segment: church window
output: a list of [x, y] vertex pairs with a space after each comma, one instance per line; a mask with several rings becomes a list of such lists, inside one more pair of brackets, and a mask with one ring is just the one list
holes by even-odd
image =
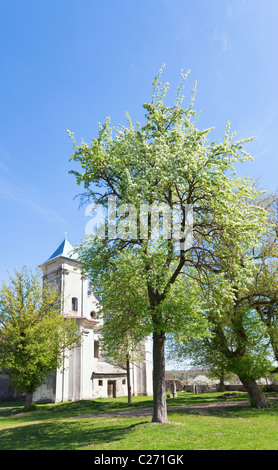
[[94, 341], [94, 358], [98, 358], [99, 360], [100, 354], [99, 345], [99, 341]]
[[76, 297], [72, 297], [72, 311], [77, 312], [78, 310], [78, 299]]
[[103, 380], [99, 380], [98, 383], [99, 386], [103, 386]]
[[96, 318], [97, 312], [95, 311], [91, 311], [90, 315], [92, 319]]
[[124, 378], [122, 381], [123, 386], [124, 385], [126, 384], [126, 380]]

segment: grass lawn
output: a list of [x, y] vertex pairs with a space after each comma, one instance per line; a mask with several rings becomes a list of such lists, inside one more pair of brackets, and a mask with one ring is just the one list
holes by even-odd
[[[273, 400], [268, 410], [257, 410], [247, 406], [239, 406], [239, 400], [247, 399], [247, 394], [240, 393], [239, 398], [234, 400], [234, 406], [227, 408], [196, 410], [192, 409], [168, 410], [168, 424], [151, 423], [151, 416], [135, 418], [110, 416], [101, 418], [81, 417], [85, 415], [148, 407], [152, 407], [152, 400], [148, 397], [133, 397], [133, 405], [128, 405], [127, 398], [90, 400], [60, 404], [38, 405], [34, 411], [23, 412], [23, 402], [0, 403], [0, 450], [142, 450], [245, 450], [278, 450], [278, 401]], [[224, 401], [217, 398], [218, 394], [203, 394], [179, 393], [177, 398], [167, 399], [167, 406], [179, 406]]]

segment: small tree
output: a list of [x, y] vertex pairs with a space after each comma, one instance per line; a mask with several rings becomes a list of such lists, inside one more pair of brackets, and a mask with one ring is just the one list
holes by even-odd
[[[253, 293], [254, 280], [258, 272], [254, 263], [250, 264], [248, 253], [243, 253], [240, 245], [235, 246], [230, 243], [225, 244], [223, 239], [217, 239], [219, 253], [215, 255], [215, 272], [201, 279], [202, 289], [198, 293], [202, 292], [204, 313], [209, 322], [209, 335], [203, 338], [190, 340], [183, 338], [179, 343], [175, 340], [173, 348], [177, 354], [191, 359], [196, 366], [203, 367], [208, 367], [214, 371], [228, 371], [237, 374], [248, 393], [252, 405], [258, 408], [268, 408], [268, 402], [256, 382], [271, 370], [271, 353], [267, 328], [260, 318], [249, 298], [250, 288]], [[253, 273], [253, 279], [245, 276], [243, 271], [252, 269]], [[258, 291], [255, 299], [254, 297], [252, 302], [258, 301]], [[241, 259], [241, 264], [236, 261], [237, 257]], [[180, 339], [182, 332], [175, 338]]]
[[144, 355], [144, 339], [149, 335], [149, 330], [142, 320], [142, 312], [148, 308], [146, 301], [146, 295], [144, 295], [144, 287], [138, 278], [134, 274], [133, 269], [130, 269], [130, 256], [123, 256], [116, 258], [113, 264], [110, 265], [110, 269], [105, 270], [98, 285], [98, 294], [101, 300], [102, 308], [101, 314], [104, 316], [104, 323], [101, 332], [102, 354], [109, 359], [113, 358], [117, 363], [126, 364], [127, 373], [128, 395], [128, 403], [132, 403], [130, 379], [130, 366], [131, 362], [141, 362]]
[[46, 286], [42, 288], [39, 274], [35, 275], [25, 266], [21, 271], [15, 270], [14, 277], [10, 276], [10, 286], [3, 282], [0, 291], [0, 367], [7, 369], [11, 382], [15, 389], [26, 393], [25, 409], [29, 408], [32, 403], [34, 393], [40, 385], [44, 383], [46, 378], [61, 365], [62, 354], [77, 345], [81, 339], [77, 329], [77, 325], [71, 318], [64, 319], [60, 310], [60, 297], [54, 287]]
[[[122, 312], [114, 313], [107, 319], [101, 331], [102, 333], [101, 341], [102, 347], [102, 352], [104, 356], [111, 360], [111, 358], [118, 364], [126, 364], [127, 378], [128, 403], [132, 403], [132, 394], [131, 387], [130, 368], [131, 362], [137, 362], [141, 359], [140, 355], [141, 351], [138, 347], [139, 343], [136, 342], [133, 332], [127, 322], [126, 312], [123, 310]], [[133, 312], [129, 311], [129, 315], [133, 315]]]

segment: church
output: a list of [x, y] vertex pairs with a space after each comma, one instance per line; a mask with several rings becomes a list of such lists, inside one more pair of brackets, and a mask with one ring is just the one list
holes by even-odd
[[[82, 274], [80, 264], [74, 251], [66, 236], [65, 239], [47, 261], [40, 265], [43, 272], [43, 283], [57, 284], [61, 299], [61, 315], [74, 317], [82, 334], [82, 341], [80, 345], [69, 352], [63, 359], [63, 366], [47, 379], [46, 383], [37, 390], [34, 395], [34, 401], [38, 403], [73, 401], [87, 399], [127, 396], [127, 373], [123, 366], [118, 367], [102, 359], [100, 347], [101, 327], [103, 323], [103, 318], [98, 318], [97, 313], [100, 307], [99, 301], [92, 290], [88, 278]], [[148, 337], [143, 345], [144, 357], [141, 363], [131, 363], [130, 380], [133, 395], [152, 395], [152, 366], [151, 343]]]

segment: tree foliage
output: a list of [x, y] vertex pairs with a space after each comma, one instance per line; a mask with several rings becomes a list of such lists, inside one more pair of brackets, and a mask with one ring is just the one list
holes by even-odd
[[[208, 367], [216, 372], [230, 371], [238, 375], [243, 384], [248, 388], [252, 402], [257, 407], [268, 406], [255, 382], [269, 373], [272, 368], [277, 335], [277, 326], [275, 318], [277, 288], [275, 284], [276, 271], [274, 265], [276, 258], [276, 226], [272, 223], [267, 223], [265, 232], [258, 233], [258, 244], [247, 249], [241, 245], [235, 246], [222, 237], [218, 237], [218, 250], [215, 257], [215, 270], [208, 276], [200, 281], [201, 293], [203, 298], [204, 314], [209, 321], [210, 336], [206, 338], [172, 342], [172, 351], [180, 357], [191, 358], [195, 366]], [[272, 203], [272, 197], [267, 194], [256, 203], [265, 206], [272, 222], [272, 215], [268, 208]], [[239, 276], [240, 270], [245, 270], [248, 265], [248, 271], [253, 276]], [[224, 246], [225, 257], [221, 256]], [[235, 262], [240, 258], [240, 263]]]
[[14, 276], [10, 276], [10, 284], [3, 282], [0, 291], [0, 367], [7, 370], [12, 384], [16, 390], [26, 392], [28, 396], [33, 394], [40, 385], [44, 383], [46, 378], [61, 365], [62, 356], [65, 352], [78, 344], [80, 337], [74, 320], [64, 318], [61, 314], [61, 300], [54, 286], [42, 286], [39, 274], [35, 275], [25, 266], [21, 271], [15, 269]]
[[[215, 240], [220, 236], [236, 247], [250, 247], [257, 243], [256, 235], [263, 230], [265, 216], [263, 208], [249, 202], [257, 198], [258, 192], [252, 181], [237, 176], [233, 165], [251, 158], [242, 148], [249, 139], [236, 141], [228, 123], [222, 143], [209, 140], [213, 128], [200, 130], [196, 126], [196, 112], [194, 108], [195, 87], [188, 107], [183, 107], [184, 98], [181, 94], [187, 75], [182, 73], [176, 100], [173, 106], [165, 106], [165, 98], [169, 85], [160, 83], [161, 70], [153, 83], [152, 101], [143, 105], [146, 112], [144, 125], [134, 125], [128, 115], [128, 126], [111, 127], [109, 117], [100, 128], [98, 136], [89, 144], [82, 142], [79, 146], [71, 133], [74, 149], [72, 160], [80, 166], [80, 170], [72, 170], [78, 185], [84, 186], [85, 191], [81, 196], [81, 202], [93, 201], [106, 207], [109, 197], [116, 197], [118, 210], [120, 205], [129, 204], [138, 212], [142, 204], [165, 204], [173, 211], [178, 205], [181, 219], [181, 232], [178, 240], [166, 239], [161, 236], [156, 239], [142, 237], [139, 228], [133, 236], [119, 237], [109, 237], [110, 226], [106, 226], [106, 240], [93, 237], [86, 237], [79, 246], [78, 251], [82, 264], [97, 288], [105, 269], [110, 269], [116, 258], [130, 256], [129, 268], [140, 281], [144, 290], [144, 307], [141, 311], [142, 316], [146, 315], [153, 334], [154, 382], [154, 421], [163, 422], [167, 420], [165, 393], [165, 363], [164, 350], [166, 335], [181, 329], [181, 325], [200, 313], [200, 307], [191, 297], [188, 278], [192, 272], [219, 272], [215, 261], [220, 255], [224, 261], [230, 246], [222, 244], [221, 254]], [[244, 285], [252, 270], [251, 261], [242, 268], [238, 256], [234, 264], [234, 273]], [[186, 236], [188, 208], [189, 204], [194, 208], [193, 243], [188, 244]], [[150, 221], [148, 217], [147, 232], [150, 236]], [[221, 290], [227, 287], [224, 282]], [[198, 333], [202, 330], [200, 322]]]

